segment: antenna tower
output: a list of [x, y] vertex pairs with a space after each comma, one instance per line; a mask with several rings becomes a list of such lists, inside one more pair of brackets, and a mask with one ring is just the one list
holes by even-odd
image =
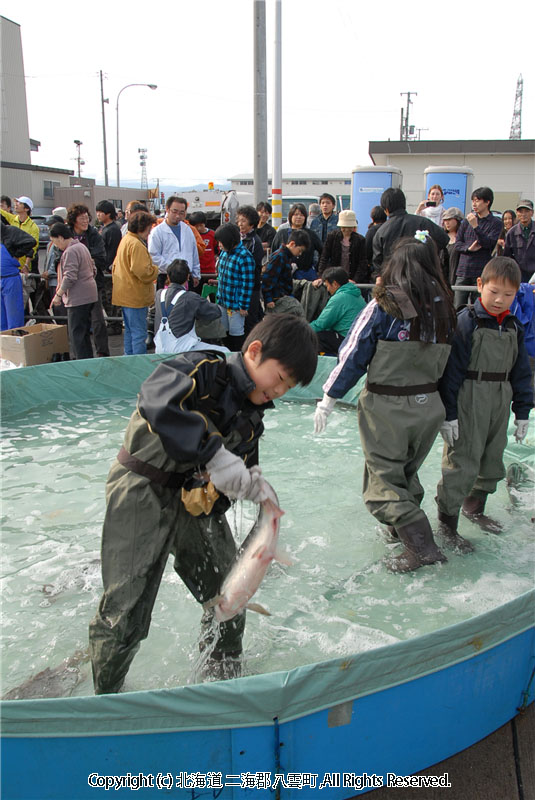
[[147, 170], [146, 166], [147, 160], [147, 148], [138, 148], [138, 152], [140, 157], [140, 164], [142, 168], [141, 183], [141, 189], [148, 190]]
[[514, 108], [509, 139], [512, 140], [521, 140], [521, 122], [522, 108], [523, 86], [523, 81], [522, 74], [520, 74], [517, 81]]

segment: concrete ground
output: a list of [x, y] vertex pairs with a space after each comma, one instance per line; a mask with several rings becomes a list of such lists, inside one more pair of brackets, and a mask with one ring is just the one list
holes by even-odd
[[535, 705], [533, 702], [525, 712], [517, 715], [513, 720], [471, 747], [416, 774], [441, 776], [447, 772], [451, 786], [446, 788], [381, 788], [360, 797], [369, 797], [378, 800], [446, 800], [535, 800]]

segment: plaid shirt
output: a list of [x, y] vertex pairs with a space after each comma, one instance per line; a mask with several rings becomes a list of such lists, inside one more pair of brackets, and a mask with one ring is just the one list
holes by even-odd
[[[480, 218], [477, 227], [473, 228], [466, 219], [462, 221], [457, 234], [455, 249], [460, 254], [457, 270], [457, 277], [475, 278], [480, 276], [484, 267], [492, 257], [492, 253], [502, 230], [502, 223], [501, 218], [495, 217], [490, 212], [486, 217]], [[482, 246], [479, 250], [468, 253], [468, 249], [473, 242], [477, 242]]]
[[265, 270], [262, 276], [262, 289], [265, 303], [269, 303], [284, 296], [292, 295], [293, 288], [291, 263], [292, 255], [288, 248], [284, 244], [271, 255]]
[[233, 310], [248, 310], [250, 303], [255, 280], [255, 263], [253, 257], [241, 242], [231, 251], [223, 251], [219, 257], [218, 266], [218, 281], [217, 302], [226, 309]]

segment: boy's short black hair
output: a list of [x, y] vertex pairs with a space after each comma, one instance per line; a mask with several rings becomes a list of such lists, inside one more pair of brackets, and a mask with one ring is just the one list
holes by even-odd
[[483, 285], [491, 280], [495, 280], [504, 283], [508, 283], [516, 287], [517, 291], [520, 286], [521, 280], [521, 272], [517, 263], [511, 258], [503, 256], [499, 256], [491, 259], [484, 268], [481, 274], [481, 281]]
[[272, 207], [270, 203], [266, 201], [262, 201], [257, 204], [256, 208], [257, 212], [264, 211], [268, 212], [271, 216], [272, 211]]
[[205, 213], [201, 211], [192, 212], [189, 216], [189, 220], [190, 224], [194, 226], [198, 224], [206, 224], [207, 218]]
[[400, 210], [406, 210], [406, 198], [402, 190], [398, 188], [394, 188], [390, 187], [384, 191], [381, 197], [380, 204], [385, 211], [387, 210], [391, 213]]
[[112, 220], [116, 219], [117, 215], [115, 207], [110, 201], [106, 200], [101, 200], [96, 206], [96, 211], [101, 212], [110, 216]]
[[244, 353], [252, 342], [258, 340], [262, 343], [261, 363], [270, 358], [278, 360], [296, 381], [303, 385], [308, 385], [312, 380], [316, 370], [319, 345], [316, 334], [304, 317], [298, 317], [292, 314], [269, 314], [251, 330], [242, 347]]
[[249, 205], [245, 205], [238, 208], [236, 214], [238, 216], [244, 216], [248, 221], [251, 226], [256, 229], [259, 223], [260, 219], [259, 215], [257, 211], [253, 206]]
[[167, 266], [167, 274], [171, 283], [184, 284], [190, 274], [190, 269], [188, 263], [185, 259], [175, 259]]
[[310, 238], [308, 232], [305, 230], [300, 229], [292, 230], [291, 228], [288, 238], [287, 244], [292, 243], [297, 246], [302, 246], [308, 248], [310, 244]]
[[229, 222], [218, 227], [215, 232], [215, 239], [228, 251], [232, 250], [241, 242], [241, 235], [238, 226]]
[[329, 193], [326, 192], [321, 195], [319, 199], [319, 203], [321, 203], [321, 200], [326, 199], [330, 200], [332, 202], [333, 206], [336, 206], [336, 201], [334, 197]]
[[473, 191], [471, 195], [471, 199], [477, 198], [489, 203], [488, 207], [490, 211], [494, 198], [493, 190], [488, 187], [480, 187]]
[[332, 267], [325, 270], [322, 276], [323, 280], [328, 282], [332, 284], [335, 280], [340, 286], [347, 284], [349, 281], [349, 277], [347, 272], [340, 266]]

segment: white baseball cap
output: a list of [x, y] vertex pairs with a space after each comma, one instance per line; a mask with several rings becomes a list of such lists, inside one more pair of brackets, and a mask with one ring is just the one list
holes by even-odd
[[15, 200], [22, 203], [28, 206], [31, 212], [33, 209], [33, 202], [29, 197], [25, 196], [22, 196], [14, 199], [17, 199]]

